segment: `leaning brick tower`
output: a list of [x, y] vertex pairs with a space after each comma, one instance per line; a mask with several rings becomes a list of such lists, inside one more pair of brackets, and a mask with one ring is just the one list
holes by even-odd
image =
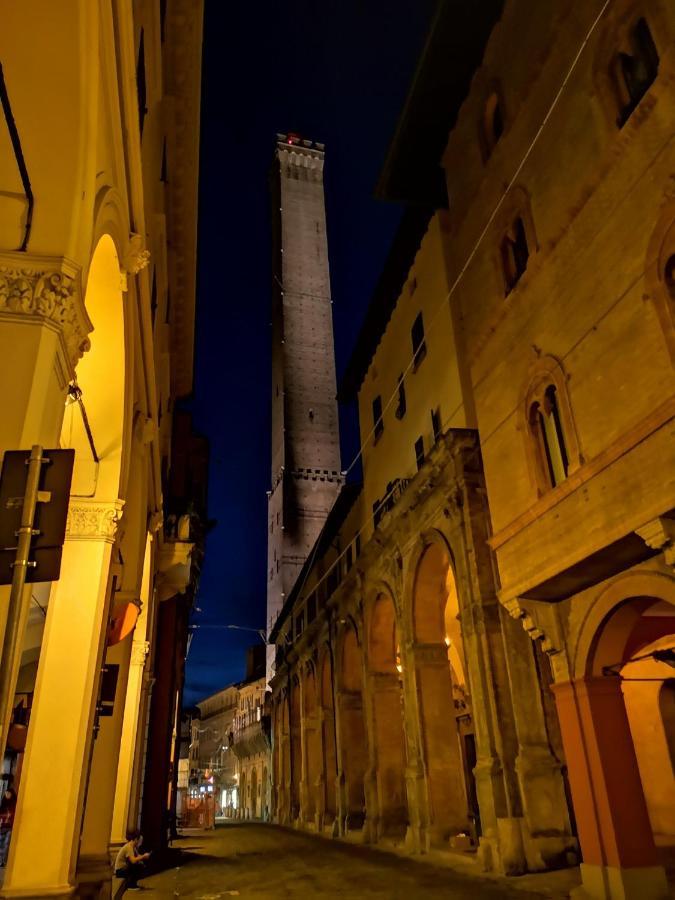
[[272, 298], [272, 450], [268, 516], [267, 627], [271, 629], [317, 538], [341, 487], [338, 413], [323, 182], [324, 146], [290, 134], [278, 135], [271, 177], [273, 273]]

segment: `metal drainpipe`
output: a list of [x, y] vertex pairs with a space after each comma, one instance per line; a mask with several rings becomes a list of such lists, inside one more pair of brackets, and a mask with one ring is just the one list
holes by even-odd
[[3, 68], [0, 62], [0, 101], [4, 114], [14, 154], [28, 206], [25, 223], [23, 240], [18, 252], [26, 252], [31, 232], [34, 204], [34, 197], [22, 149], [18, 130], [13, 115], [4, 77]]

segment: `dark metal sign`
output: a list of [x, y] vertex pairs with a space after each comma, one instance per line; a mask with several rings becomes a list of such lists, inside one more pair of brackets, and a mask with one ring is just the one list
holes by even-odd
[[[28, 583], [46, 582], [58, 580], [59, 576], [75, 453], [74, 449], [43, 450], [45, 460], [41, 467], [35, 516], [26, 579]], [[4, 456], [0, 478], [0, 584], [11, 584], [17, 549], [17, 536], [20, 526], [28, 473], [28, 462], [31, 451], [7, 451]]]

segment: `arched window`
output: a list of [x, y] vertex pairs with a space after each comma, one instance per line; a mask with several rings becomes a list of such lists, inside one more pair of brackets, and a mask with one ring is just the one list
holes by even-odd
[[581, 465], [582, 459], [567, 388], [567, 377], [559, 361], [551, 356], [540, 356], [530, 371], [529, 388], [525, 392], [522, 427], [526, 436], [526, 448], [534, 483], [540, 496], [564, 482], [569, 475]]
[[540, 455], [540, 464], [552, 488], [556, 486], [567, 478], [569, 466], [564, 434], [559, 411], [556, 388], [554, 384], [548, 384], [545, 389], [542, 398], [534, 401], [530, 409], [530, 426], [539, 445]]

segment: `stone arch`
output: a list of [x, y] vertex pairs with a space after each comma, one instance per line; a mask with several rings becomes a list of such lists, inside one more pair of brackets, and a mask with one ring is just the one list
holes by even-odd
[[365, 822], [365, 774], [368, 767], [368, 748], [364, 715], [363, 690], [363, 664], [361, 643], [354, 622], [349, 620], [342, 630], [338, 644], [339, 678], [338, 708], [340, 724], [340, 751], [341, 777], [344, 783], [345, 800], [344, 817], [344, 829], [349, 830], [362, 828]]
[[666, 728], [660, 710], [658, 686], [672, 675], [672, 669], [656, 655], [659, 650], [675, 647], [675, 578], [664, 573], [642, 569], [623, 573], [600, 591], [581, 623], [572, 659], [573, 682], [555, 684], [555, 689], [584, 863], [618, 870], [642, 868], [651, 872], [650, 878], [665, 892], [665, 876], [659, 866], [657, 843], [675, 846], [675, 789], [664, 805], [672, 781], [661, 777], [669, 758]]
[[[453, 556], [446, 540], [438, 531], [424, 536], [421, 550], [415, 565], [411, 607], [413, 644], [411, 657], [417, 693], [420, 734], [426, 784], [427, 804], [432, 840], [443, 841], [451, 834], [468, 829], [468, 807], [475, 793], [472, 766], [467, 765], [467, 758], [473, 762], [473, 729], [471, 725], [468, 689], [465, 678], [464, 651], [459, 620], [460, 606]], [[449, 627], [454, 638], [448, 636]], [[453, 639], [459, 646], [453, 648]]]
[[404, 837], [408, 823], [408, 815], [405, 772], [406, 766], [406, 754], [404, 730], [401, 652], [401, 637], [395, 605], [391, 594], [387, 591], [377, 590], [367, 608], [367, 654], [369, 689], [371, 740], [371, 770], [376, 792], [377, 808], [374, 825], [377, 839], [383, 836]]

